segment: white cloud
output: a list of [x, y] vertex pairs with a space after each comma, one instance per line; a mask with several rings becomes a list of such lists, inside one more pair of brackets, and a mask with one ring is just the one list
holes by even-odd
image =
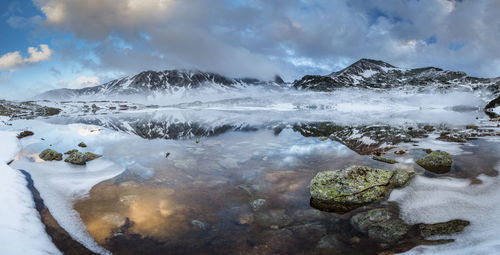
[[39, 49], [35, 47], [28, 47], [29, 58], [23, 58], [19, 51], [12, 52], [4, 54], [5, 55], [0, 56], [0, 70], [9, 70], [13, 71], [18, 68], [24, 65], [24, 64], [41, 62], [49, 59], [53, 52], [48, 45], [41, 44]]
[[95, 76], [79, 76], [74, 82], [76, 86], [76, 87], [80, 88], [85, 87], [89, 87], [97, 85], [101, 82], [100, 81], [99, 77]]
[[[500, 76], [500, 68], [496, 64], [500, 59], [500, 18], [500, 1], [468, 1], [434, 0], [421, 1], [349, 0], [330, 1], [278, 0], [229, 1], [219, 0], [105, 0], [95, 1], [67, 0], [33, 0], [45, 15], [44, 26], [70, 33], [92, 45], [78, 53], [73, 45], [68, 45], [66, 52], [72, 60], [80, 58], [84, 55], [95, 54], [96, 60], [91, 63], [84, 63], [87, 67], [102, 71], [123, 72], [128, 74], [149, 69], [182, 68], [194, 68], [222, 73], [231, 76], [271, 77], [276, 73], [290, 73], [293, 79], [308, 72], [325, 74], [338, 70], [340, 64], [353, 62], [361, 58], [375, 58], [403, 67], [437, 66], [448, 69], [465, 71], [473, 75], [484, 76]], [[456, 42], [465, 45], [459, 50], [450, 50], [449, 44]]]

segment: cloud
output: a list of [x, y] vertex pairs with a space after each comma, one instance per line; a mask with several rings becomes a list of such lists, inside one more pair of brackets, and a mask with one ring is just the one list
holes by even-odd
[[95, 76], [79, 76], [74, 82], [77, 88], [88, 87], [94, 86], [99, 84], [100, 82], [100, 81], [99, 77]]
[[[307, 0], [265, 0], [243, 1], [207, 0], [108, 0], [92, 1], [70, 0], [33, 0], [46, 17], [43, 25], [70, 34], [92, 45], [78, 53], [73, 45], [68, 45], [67, 54], [72, 54], [70, 59], [83, 59], [90, 68], [101, 71], [111, 71], [128, 74], [146, 69], [185, 68], [195, 68], [217, 72], [231, 76], [250, 76], [265, 78], [280, 73], [294, 79], [306, 73], [329, 73], [361, 58], [371, 58], [380, 59], [402, 67], [437, 66], [454, 70], [461, 70], [479, 76], [500, 76], [500, 68], [497, 64], [500, 60], [500, 1], [410, 0], [406, 1], [366, 0], [313, 1]], [[90, 51], [93, 58], [81, 58]]]
[[0, 70], [9, 70], [13, 71], [18, 68], [27, 64], [35, 63], [47, 60], [49, 59], [53, 52], [48, 45], [42, 44], [38, 47], [41, 49], [34, 47], [28, 47], [29, 57], [25, 58], [22, 57], [19, 51], [12, 52], [4, 54], [5, 55], [0, 56]]

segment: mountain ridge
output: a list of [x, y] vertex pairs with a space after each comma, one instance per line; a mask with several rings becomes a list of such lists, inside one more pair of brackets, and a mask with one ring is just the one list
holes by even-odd
[[397, 67], [383, 61], [363, 58], [343, 69], [326, 75], [307, 75], [291, 83], [287, 83], [278, 74], [272, 81], [264, 81], [252, 78], [231, 78], [215, 73], [196, 70], [180, 70], [144, 71], [132, 76], [122, 77], [97, 86], [78, 89], [70, 89], [66, 88], [51, 90], [38, 95], [36, 99], [66, 99], [71, 98], [99, 96], [152, 95], [160, 93], [169, 93], [186, 90], [192, 90], [210, 87], [220, 89], [231, 89], [252, 86], [264, 86], [276, 88], [294, 88], [300, 90], [306, 90], [328, 92], [341, 88], [357, 88], [380, 89], [409, 88], [423, 89], [430, 87], [439, 89], [462, 88], [475, 90], [486, 89], [496, 95], [500, 93], [500, 78], [480, 78], [469, 76], [464, 72], [446, 70], [435, 67], [428, 67], [408, 69]]

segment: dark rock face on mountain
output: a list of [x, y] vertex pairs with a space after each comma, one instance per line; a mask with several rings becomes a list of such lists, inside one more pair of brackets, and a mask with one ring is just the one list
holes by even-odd
[[367, 59], [362, 59], [342, 70], [324, 76], [318, 75], [306, 75], [301, 79], [294, 82], [293, 86], [298, 89], [308, 89], [318, 91], [331, 91], [340, 88], [350, 87], [373, 88], [384, 89], [413, 86], [419, 88], [423, 88], [432, 85], [440, 89], [445, 89], [457, 87], [463, 87], [469, 89], [478, 89], [485, 88], [495, 93], [499, 91], [500, 83], [500, 78], [491, 79], [470, 77], [464, 72], [449, 71], [433, 67], [410, 69], [399, 68], [382, 61]]
[[79, 89], [59, 89], [48, 91], [35, 97], [38, 99], [64, 99], [85, 96], [91, 96], [95, 95], [104, 96], [129, 95], [150, 95], [156, 93], [167, 93], [182, 89], [196, 89], [210, 86], [214, 86], [220, 88], [232, 88], [236, 87], [261, 85], [266, 86], [278, 86], [284, 84], [284, 81], [277, 75], [273, 81], [262, 81], [257, 79], [247, 78], [237, 78], [239, 79], [230, 78], [214, 73], [197, 71], [181, 70], [167, 70], [165, 71], [145, 71], [136, 75], [114, 80], [104, 84], [97, 86]]

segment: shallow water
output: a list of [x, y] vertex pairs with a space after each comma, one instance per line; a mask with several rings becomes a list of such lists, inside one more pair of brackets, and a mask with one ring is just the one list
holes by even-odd
[[[279, 111], [261, 110], [242, 110], [159, 109], [126, 113], [109, 113], [94, 115], [73, 115], [43, 119], [13, 121], [10, 129], [30, 128], [36, 135], [22, 140], [23, 149], [13, 167], [28, 170], [53, 216], [73, 237], [95, 252], [121, 254], [275, 254], [319, 254], [369, 254], [384, 251], [404, 251], [412, 248], [416, 244], [399, 247], [378, 243], [359, 233], [350, 225], [349, 218], [366, 207], [342, 215], [320, 211], [309, 206], [309, 182], [318, 171], [360, 165], [388, 169], [413, 169], [421, 176], [405, 188], [398, 190], [399, 197], [404, 197], [405, 192], [419, 193], [419, 178], [436, 179], [446, 177], [469, 182], [462, 189], [472, 189], [488, 178], [497, 180], [497, 156], [500, 150], [496, 138], [482, 138], [462, 143], [436, 140], [437, 132], [403, 142], [391, 144], [386, 155], [401, 162], [393, 165], [372, 160], [370, 155], [360, 155], [346, 138], [366, 138], [368, 144], [376, 142], [356, 130], [348, 136], [335, 139], [318, 139], [318, 134], [309, 132], [327, 123], [344, 130], [369, 126], [387, 125], [399, 132], [406, 132], [423, 125], [463, 130], [470, 124], [497, 129], [480, 111], [460, 111], [432, 107], [428, 109], [406, 109], [406, 113], [386, 111], [349, 113], [322, 109]], [[61, 152], [75, 148], [105, 155], [85, 166], [71, 166], [63, 162], [44, 162], [37, 156], [40, 151], [49, 147]], [[440, 175], [426, 171], [415, 164], [415, 160], [425, 155], [424, 148], [443, 149], [451, 153], [455, 163], [449, 173]], [[402, 215], [407, 222], [417, 223], [424, 220], [414, 216], [408, 204], [414, 199], [418, 204], [420, 196], [415, 195], [403, 200], [391, 197], [391, 202], [381, 201], [374, 204], [381, 206], [402, 207]], [[429, 223], [467, 217], [458, 214], [431, 219]], [[393, 151], [406, 148], [407, 153], [397, 156]], [[433, 203], [450, 206], [448, 200], [437, 200]], [[82, 140], [89, 146], [83, 149], [76, 146]], [[476, 226], [473, 220], [470, 229], [480, 231]], [[468, 240], [466, 231], [459, 240]], [[387, 135], [388, 129], [384, 127], [380, 132]], [[427, 251], [416, 247], [412, 252]], [[485, 213], [480, 210], [471, 213]], [[453, 248], [452, 244], [443, 247]]]

